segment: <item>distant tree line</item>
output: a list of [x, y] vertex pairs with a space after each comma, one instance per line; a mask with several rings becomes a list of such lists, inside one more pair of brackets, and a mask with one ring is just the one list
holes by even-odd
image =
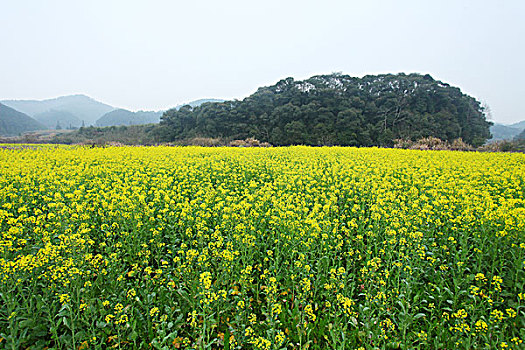
[[163, 141], [174, 141], [197, 137], [216, 137], [228, 139], [245, 139], [251, 137], [276, 145], [291, 145], [295, 144], [316, 145], [373, 146], [392, 146], [396, 139], [415, 140], [430, 136], [449, 141], [459, 138], [474, 146], [482, 145], [491, 136], [489, 129], [492, 124], [486, 120], [483, 107], [477, 100], [463, 93], [457, 88], [433, 79], [430, 75], [406, 74], [367, 76], [360, 78], [335, 73], [330, 75], [315, 76], [303, 81], [296, 81], [292, 78], [285, 79], [272, 86], [259, 88], [257, 92], [241, 101], [237, 100], [203, 104], [197, 107], [185, 106], [165, 112], [161, 118], [160, 128], [155, 131]]

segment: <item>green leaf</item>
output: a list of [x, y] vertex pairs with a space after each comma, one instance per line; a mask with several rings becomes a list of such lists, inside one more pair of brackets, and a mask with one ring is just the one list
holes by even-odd
[[230, 338], [230, 331], [227, 329], [224, 334], [224, 350], [229, 350], [230, 348], [229, 340]]

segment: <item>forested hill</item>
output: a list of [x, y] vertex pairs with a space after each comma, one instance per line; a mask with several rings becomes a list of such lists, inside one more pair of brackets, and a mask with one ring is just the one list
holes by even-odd
[[219, 103], [206, 103], [197, 107], [185, 106], [165, 112], [162, 118], [164, 137], [170, 141], [195, 137], [218, 137], [236, 139], [251, 137], [277, 145], [305, 144], [316, 145], [391, 146], [397, 138], [412, 139], [433, 136], [445, 140], [460, 138], [475, 146], [483, 144], [490, 136], [489, 128], [492, 124], [486, 120], [483, 109], [477, 100], [462, 93], [460, 89], [435, 80], [430, 75], [408, 74], [367, 76], [360, 78], [337, 74], [315, 76], [303, 81], [296, 81], [292, 78], [285, 79], [272, 86], [259, 88], [257, 92], [241, 101], [236, 100]]
[[96, 121], [96, 125], [104, 127], [105, 126], [132, 125], [136, 125], [154, 123], [158, 123], [163, 112], [146, 111], [142, 111], [134, 112], [123, 109], [117, 109], [103, 115], [103, 116]]
[[15, 136], [22, 133], [30, 131], [45, 129], [43, 125], [27, 115], [11, 108], [0, 103], [0, 136]]
[[525, 128], [522, 132], [515, 137], [516, 140], [525, 140]]

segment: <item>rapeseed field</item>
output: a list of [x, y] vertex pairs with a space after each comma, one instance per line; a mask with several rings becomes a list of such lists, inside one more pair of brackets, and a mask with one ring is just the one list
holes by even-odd
[[0, 148], [0, 346], [9, 349], [345, 349], [524, 349], [525, 321], [525, 155], [379, 149], [297, 147], [260, 149], [255, 148], [139, 147], [91, 148], [73, 147]]

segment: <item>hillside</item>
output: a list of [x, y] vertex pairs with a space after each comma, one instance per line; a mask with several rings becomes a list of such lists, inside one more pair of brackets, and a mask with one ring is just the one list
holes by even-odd
[[118, 109], [113, 111], [112, 111], [105, 114], [96, 121], [96, 126], [103, 127], [108, 126], [131, 125], [137, 125], [155, 123], [159, 123], [162, 112], [147, 111], [143, 111], [133, 112], [128, 110], [122, 109]]
[[525, 130], [525, 120], [521, 121], [510, 125], [508, 126], [516, 129]]
[[32, 118], [27, 115], [9, 107], [2, 104], [0, 104], [0, 136], [15, 136], [25, 132], [37, 130], [46, 128], [44, 126]]
[[55, 129], [59, 126], [64, 129], [73, 128], [77, 128], [82, 126], [82, 121], [77, 116], [70, 112], [66, 111], [56, 110], [53, 109], [48, 111], [41, 113], [35, 115], [34, 118], [45, 126], [50, 129]]
[[525, 129], [521, 131], [515, 138], [515, 140], [519, 140], [520, 141], [525, 140]]
[[492, 124], [487, 121], [479, 102], [473, 98], [462, 93], [460, 89], [433, 79], [430, 75], [410, 74], [367, 76], [360, 78], [337, 74], [315, 76], [303, 81], [296, 81], [292, 78], [285, 79], [272, 86], [259, 88], [255, 93], [241, 101], [227, 101], [220, 103], [205, 103], [198, 107], [185, 106], [167, 111], [162, 117], [163, 137], [167, 140], [177, 140], [195, 137], [220, 137], [230, 139], [243, 139], [251, 137], [277, 145], [303, 144], [318, 145], [391, 146], [396, 138], [413, 139], [432, 136], [449, 141], [459, 138], [475, 146], [483, 144], [490, 136], [489, 128]]
[[498, 141], [503, 140], [511, 140], [517, 136], [523, 129], [524, 128], [518, 128], [506, 125], [498, 124], [496, 124], [490, 127], [490, 131], [493, 137], [490, 140], [490, 142]]
[[512, 140], [516, 138], [521, 132], [525, 130], [525, 121], [522, 121], [507, 125], [496, 123], [490, 127], [490, 131], [493, 137], [488, 141], [491, 142], [506, 140]]
[[220, 99], [199, 99], [187, 103], [181, 104], [175, 107], [175, 109], [179, 109], [184, 106], [198, 107], [199, 106], [205, 103], [210, 103], [223, 102], [226, 100]]
[[[8, 100], [0, 101], [1, 103], [24, 113], [30, 116], [35, 117], [40, 114], [52, 111], [61, 111], [71, 113], [81, 121], [84, 121], [85, 125], [90, 125], [95, 123], [95, 121], [103, 115], [115, 109], [113, 107], [95, 100], [85, 95], [71, 95], [45, 100]], [[56, 125], [57, 119], [52, 124]]]

